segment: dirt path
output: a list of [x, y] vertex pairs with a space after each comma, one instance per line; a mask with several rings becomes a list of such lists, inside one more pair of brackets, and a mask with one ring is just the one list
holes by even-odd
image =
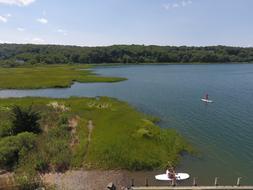
[[89, 131], [88, 138], [88, 143], [90, 143], [91, 139], [92, 132], [94, 127], [92, 120], [89, 120], [88, 122], [88, 126], [87, 127]]
[[55, 184], [57, 190], [109, 190], [106, 188], [109, 183], [112, 182], [118, 187], [117, 189], [121, 190], [125, 190], [125, 188], [129, 182], [129, 177], [128, 179], [124, 173], [125, 172], [117, 171], [86, 171], [79, 170], [75, 171], [69, 171], [65, 173], [55, 173], [45, 174], [43, 177], [44, 182], [48, 183], [49, 184]]
[[[118, 190], [127, 190], [126, 187], [130, 187], [132, 183], [132, 179], [134, 179], [134, 184], [137, 186], [145, 186], [147, 178], [150, 186], [166, 186], [171, 185], [166, 181], [159, 181], [155, 180], [154, 176], [165, 171], [146, 171], [132, 172], [124, 170], [108, 170], [104, 171], [100, 170], [73, 170], [68, 172], [64, 173], [45, 174], [43, 177], [44, 181], [50, 184], [55, 184], [57, 190], [109, 190], [105, 187], [111, 182], [115, 184]], [[180, 185], [191, 185], [191, 181], [180, 182]]]
[[94, 128], [94, 126], [92, 120], [89, 120], [88, 123], [87, 127], [88, 129], [88, 135], [87, 146], [86, 144], [85, 149], [86, 153], [85, 151], [84, 161], [85, 161], [88, 155], [90, 143], [92, 139], [91, 136], [92, 138], [92, 132]]
[[0, 190], [5, 189], [4, 187], [11, 185], [12, 185], [16, 184], [14, 182], [13, 176], [15, 175], [13, 173], [7, 172], [6, 173], [4, 172], [2, 173], [0, 169]]
[[76, 136], [77, 129], [76, 129], [78, 125], [80, 119], [79, 116], [76, 116], [72, 118], [68, 121], [69, 125], [70, 129], [71, 127], [71, 141], [70, 146], [73, 147], [74, 145], [79, 143], [79, 140], [77, 134]]

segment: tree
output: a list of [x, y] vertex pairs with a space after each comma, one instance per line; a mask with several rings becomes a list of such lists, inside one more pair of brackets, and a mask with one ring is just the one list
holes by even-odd
[[30, 132], [37, 133], [41, 132], [39, 121], [40, 119], [41, 118], [39, 113], [34, 111], [33, 111], [31, 106], [28, 108], [22, 108], [18, 106], [14, 106], [12, 109], [12, 129], [13, 135], [15, 135], [22, 132]]
[[[15, 44], [0, 44], [0, 65], [12, 67], [25, 64], [27, 65], [36, 63], [45, 64], [77, 63], [134, 63], [139, 62], [143, 63], [154, 62], [158, 63], [163, 62], [173, 63], [190, 62], [231, 62], [253, 62], [253, 48], [230, 47], [226, 46], [189, 47], [185, 46], [178, 47], [174, 46], [162, 46], [126, 45], [119, 45], [95, 47], [62, 46], [58, 45], [49, 45]], [[16, 62], [23, 59], [24, 63]]]

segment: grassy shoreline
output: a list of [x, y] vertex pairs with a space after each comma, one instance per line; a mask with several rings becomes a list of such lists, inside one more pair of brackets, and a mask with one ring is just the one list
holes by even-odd
[[112, 67], [129, 66], [149, 66], [162, 65], [160, 66], [167, 65], [231, 65], [229, 64], [233, 65], [240, 64], [240, 65], [247, 64], [252, 64], [253, 62], [225, 62], [215, 63], [197, 62], [193, 62], [189, 63], [185, 62], [173, 63], [165, 62], [163, 63], [107, 63], [93, 64], [89, 64], [89, 66], [94, 67]]
[[70, 65], [66, 64], [60, 65], [40, 65], [42, 64], [34, 65], [19, 66], [11, 68], [0, 67], [0, 90], [11, 89], [35, 89], [58, 88], [69, 88], [74, 82], [87, 83], [108, 83], [120, 82], [128, 79], [127, 78], [108, 76], [102, 76], [95, 73], [90, 69], [97, 67], [113, 67], [139, 65], [197, 65], [232, 64], [250, 64], [245, 62], [246, 63], [154, 63], [146, 64], [148, 63], [132, 64], [121, 64], [123, 63], [115, 64], [95, 64], [85, 65], [87, 64], [79, 65]]
[[0, 89], [33, 89], [56, 88], [67, 88], [71, 86], [75, 82], [85, 83], [106, 82], [119, 82], [127, 79], [124, 78], [116, 77], [109, 77], [97, 75], [93, 71], [89, 70], [91, 67], [87, 65], [74, 65], [76, 66], [70, 65], [42, 65], [44, 66], [38, 65], [40, 66], [31, 66], [10, 68], [6, 68], [0, 67]]
[[[23, 153], [18, 153], [18, 161], [7, 167], [19, 173], [28, 172], [35, 174], [37, 172], [59, 171], [64, 170], [81, 168], [92, 169], [116, 169], [139, 170], [150, 170], [164, 168], [169, 161], [174, 164], [178, 163], [181, 157], [180, 153], [184, 151], [191, 152], [192, 148], [177, 132], [171, 129], [162, 129], [154, 124], [152, 117], [146, 115], [137, 111], [126, 103], [108, 97], [94, 98], [74, 98], [62, 99], [40, 98], [26, 97], [28, 98], [14, 98], [0, 99], [0, 133], [1, 137], [0, 144], [4, 145], [0, 148], [0, 159], [8, 159], [9, 151], [11, 151], [11, 147], [5, 147], [5, 145], [14, 140], [16, 136], [9, 136], [7, 130], [11, 126], [10, 119], [10, 111], [12, 106], [17, 105], [23, 107], [32, 106], [42, 117], [40, 121], [40, 125], [42, 129], [42, 133], [34, 135], [30, 135], [34, 143], [30, 149], [25, 149]], [[89, 121], [93, 122], [94, 128], [91, 135], [90, 145], [87, 147], [88, 139], [88, 130], [87, 126]], [[16, 137], [20, 139], [18, 142], [23, 142], [22, 137], [29, 134], [20, 133]], [[1, 164], [0, 168], [5, 167]]]

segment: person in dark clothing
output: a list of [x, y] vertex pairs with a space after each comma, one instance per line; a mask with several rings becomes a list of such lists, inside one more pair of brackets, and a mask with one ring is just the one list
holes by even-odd
[[208, 94], [206, 94], [205, 99], [208, 100]]
[[166, 172], [168, 176], [168, 178], [172, 179], [176, 178], [176, 173], [174, 167], [168, 167], [167, 171]]

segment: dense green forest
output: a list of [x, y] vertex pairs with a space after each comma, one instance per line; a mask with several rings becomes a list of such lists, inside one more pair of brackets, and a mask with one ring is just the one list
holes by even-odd
[[253, 62], [253, 48], [230, 47], [226, 46], [193, 47], [189, 47], [183, 46], [179, 47], [167, 46], [162, 46], [126, 45], [118, 45], [103, 47], [83, 47], [73, 46], [51, 45], [36, 45], [28, 44], [24, 45], [18, 44], [0, 44], [0, 64], [5, 65], [34, 64], [54, 64], [77, 63], [92, 63], [96, 64], [103, 63], [196, 63], [243, 62]]

